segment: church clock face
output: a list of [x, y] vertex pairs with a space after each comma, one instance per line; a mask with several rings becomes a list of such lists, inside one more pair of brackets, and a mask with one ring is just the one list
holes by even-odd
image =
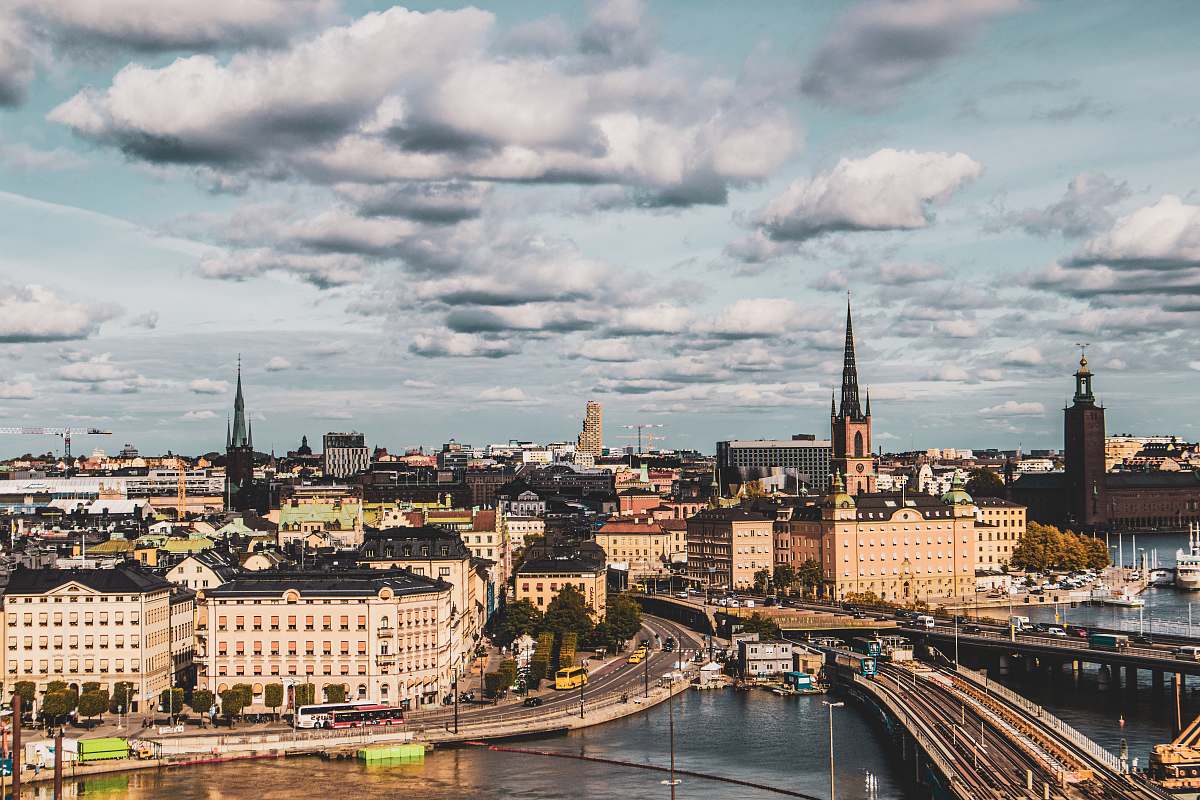
[[860, 473], [864, 472], [865, 468], [864, 464], [860, 463], [856, 465], [856, 471]]

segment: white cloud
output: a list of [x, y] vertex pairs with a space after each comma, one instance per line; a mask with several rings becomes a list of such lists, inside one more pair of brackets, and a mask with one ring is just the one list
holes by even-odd
[[983, 416], [992, 417], [1015, 416], [1043, 416], [1046, 410], [1041, 402], [1021, 402], [1010, 400], [1000, 404], [980, 409], [978, 413]]
[[191, 410], [184, 413], [180, 418], [187, 421], [203, 421], [213, 419], [217, 417], [216, 411], [206, 410]]
[[1115, 268], [1134, 268], [1141, 267], [1159, 270], [1183, 269], [1200, 265], [1200, 206], [1184, 203], [1178, 196], [1164, 195], [1157, 203], [1139, 209], [1118, 219], [1109, 230], [1089, 240], [1073, 258], [1075, 264], [1105, 264]]
[[977, 336], [979, 331], [979, 326], [977, 322], [973, 320], [963, 319], [950, 319], [936, 322], [934, 326], [936, 330], [942, 333], [955, 338], [971, 338]]
[[621, 310], [610, 327], [612, 333], [620, 335], [641, 335], [677, 333], [683, 331], [692, 323], [693, 315], [689, 309], [665, 303], [655, 305]]
[[927, 373], [927, 377], [932, 380], [955, 382], [967, 381], [970, 377], [969, 373], [960, 366], [947, 364], [937, 368]]
[[444, 332], [435, 334], [422, 333], [415, 335], [409, 349], [413, 354], [426, 357], [472, 357], [501, 358], [515, 353], [520, 349], [516, 344], [506, 339], [490, 339], [474, 334]]
[[269, 176], [291, 173], [321, 182], [364, 183], [461, 180], [617, 183], [642, 193], [645, 204], [724, 203], [728, 186], [764, 178], [790, 154], [800, 137], [784, 109], [731, 81], [698, 75], [694, 63], [655, 53], [636, 61], [588, 52], [544, 57], [496, 53], [494, 15], [472, 8], [423, 14], [396, 7], [359, 18], [278, 51], [246, 50], [224, 63], [208, 55], [192, 55], [156, 69], [133, 63], [115, 76], [107, 90], [85, 89], [56, 108], [49, 117], [91, 140], [118, 147], [130, 156], [157, 163], [204, 165], [219, 171]]
[[154, 310], [149, 310], [130, 318], [129, 323], [131, 326], [141, 328], [147, 330], [153, 330], [157, 328], [159, 317], [159, 313]]
[[28, 381], [0, 381], [0, 399], [7, 400], [31, 399], [35, 396], [33, 384]]
[[110, 306], [85, 304], [62, 299], [53, 290], [37, 285], [13, 286], [0, 283], [0, 342], [41, 342], [83, 339], [97, 332], [102, 322], [116, 316], [116, 309]]
[[270, 372], [281, 371], [289, 369], [292, 367], [292, 363], [288, 359], [281, 356], [274, 356], [265, 364], [265, 369]]
[[523, 389], [514, 387], [510, 388], [492, 387], [479, 392], [476, 397], [480, 402], [506, 404], [533, 405], [544, 403], [541, 398], [531, 397]]
[[873, 112], [894, 104], [905, 86], [931, 74], [947, 59], [963, 51], [987, 20], [1021, 7], [1021, 0], [908, 0], [880, 0], [856, 6], [837, 21], [825, 40], [808, 62], [801, 87], [804, 93], [823, 102]]
[[[0, 164], [17, 171], [44, 173], [77, 169], [87, 164], [86, 160], [76, 153], [64, 148], [40, 149], [24, 142], [0, 142]], [[4, 58], [0, 54], [0, 61]], [[0, 63], [0, 69], [4, 68]], [[0, 77], [0, 83], [4, 78]]]
[[1131, 195], [1131, 190], [1126, 182], [1116, 180], [1102, 173], [1082, 173], [1072, 178], [1063, 197], [1056, 202], [1042, 208], [1027, 209], [1006, 214], [1002, 220], [1007, 224], [1018, 226], [1031, 234], [1043, 236], [1056, 231], [1067, 237], [1081, 236], [1111, 224], [1112, 216], [1108, 209]]
[[1003, 356], [1003, 363], [1016, 366], [1035, 366], [1043, 363], [1043, 357], [1039, 350], [1033, 346], [1024, 346], [1010, 351]]
[[807, 318], [800, 307], [793, 301], [781, 298], [752, 298], [737, 300], [718, 313], [710, 325], [701, 326], [704, 331], [718, 337], [735, 339], [746, 338], [773, 337], [797, 329], [811, 328], [812, 317]]
[[962, 186], [982, 174], [983, 167], [964, 153], [949, 153], [902, 151], [886, 148], [861, 159], [842, 158], [833, 169], [810, 178], [795, 181], [756, 215], [755, 222], [766, 236], [775, 241], [801, 241], [834, 232], [914, 229], [927, 227], [932, 219], [932, 207], [943, 202]]
[[976, 375], [981, 381], [994, 382], [1003, 380], [1003, 374], [1002, 370], [991, 368], [976, 370]]
[[222, 394], [227, 394], [230, 390], [230, 385], [227, 381], [221, 380], [215, 380], [207, 378], [193, 379], [189, 384], [189, 390], [194, 393], [211, 395]]
[[24, 101], [28, 87], [34, 79], [36, 57], [31, 39], [32, 33], [16, 16], [11, 8], [0, 8], [0, 108], [17, 106]]
[[56, 375], [63, 380], [81, 383], [99, 383], [117, 381], [133, 377], [134, 372], [111, 361], [111, 354], [106, 353], [81, 361], [76, 361], [56, 369]]
[[585, 359], [600, 362], [631, 362], [637, 359], [635, 350], [629, 342], [623, 339], [600, 339], [587, 341], [582, 344], [572, 353], [572, 357]]

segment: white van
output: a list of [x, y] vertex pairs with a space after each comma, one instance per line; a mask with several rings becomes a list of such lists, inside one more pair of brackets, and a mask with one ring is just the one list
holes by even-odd
[[916, 617], [915, 622], [916, 626], [931, 629], [935, 627], [935, 620], [933, 616], [927, 615], [920, 615]]
[[1010, 616], [1008, 621], [1010, 626], [1016, 630], [1019, 631], [1029, 627], [1031, 623], [1029, 617], [1025, 616]]
[[1200, 661], [1200, 646], [1182, 646], [1175, 649], [1175, 657], [1181, 660]]

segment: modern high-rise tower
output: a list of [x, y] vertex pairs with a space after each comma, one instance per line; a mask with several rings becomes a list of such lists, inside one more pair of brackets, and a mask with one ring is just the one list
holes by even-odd
[[1075, 375], [1076, 389], [1072, 405], [1064, 409], [1065, 481], [1067, 524], [1087, 528], [1102, 525], [1106, 518], [1105, 497], [1105, 408], [1096, 403], [1092, 385], [1093, 375], [1088, 366], [1086, 355], [1082, 355]]
[[865, 400], [865, 411], [860, 403], [851, 312], [849, 300], [847, 306], [844, 358], [840, 408], [831, 400], [832, 455], [831, 468], [833, 473], [842, 475], [846, 492], [852, 495], [876, 492], [876, 472], [875, 461], [872, 455], [870, 398], [868, 390]]
[[598, 458], [603, 453], [602, 408], [599, 402], [587, 401], [586, 410], [581, 432], [578, 437], [577, 442], [576, 452]]

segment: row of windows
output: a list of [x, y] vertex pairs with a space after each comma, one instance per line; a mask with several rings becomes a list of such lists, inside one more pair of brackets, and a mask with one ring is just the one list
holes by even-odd
[[[53, 660], [53, 674], [60, 675], [64, 673], [64, 662], [71, 673], [78, 673], [82, 663], [82, 673], [89, 674], [97, 672], [104, 674], [109, 672], [111, 663], [112, 670], [118, 673], [125, 672], [126, 661], [122, 659], [109, 660], [103, 659], [96, 660], [90, 659], [70, 659], [65, 662], [61, 660]], [[23, 674], [33, 674], [35, 661], [26, 660], [21, 665]], [[37, 661], [39, 673], [46, 674], [50, 672], [49, 668], [52, 663], [48, 660]], [[134, 673], [140, 672], [140, 661], [128, 661], [129, 672]], [[18, 662], [10, 661], [8, 665], [8, 673], [13, 674], [18, 674]]]
[[[97, 621], [101, 625], [108, 625], [110, 618], [109, 612], [71, 612], [65, 614], [61, 612], [56, 612], [51, 615], [44, 612], [37, 614], [37, 624], [42, 627], [49, 625], [52, 619], [53, 624], [61, 626], [65, 622], [70, 625], [78, 625], [81, 621], [85, 625], [95, 625]], [[113, 612], [111, 616], [114, 625], [125, 625], [125, 612]], [[34, 620], [34, 613], [25, 613], [19, 616], [23, 624], [27, 626], [32, 625]], [[6, 618], [10, 627], [17, 627], [19, 615], [15, 613], [9, 613]], [[129, 624], [134, 625], [140, 624], [140, 615], [136, 612], [131, 612], [129, 619]]]
[[[76, 636], [65, 637], [68, 649], [78, 649], [80, 645], [80, 637]], [[38, 645], [36, 649], [49, 649], [51, 637], [41, 635], [38, 639]], [[25, 636], [22, 640], [22, 649], [29, 650], [34, 649], [34, 636]], [[114, 648], [125, 648], [125, 636], [113, 636], [112, 640]], [[95, 645], [95, 637], [86, 635], [83, 639], [83, 648], [92, 649]], [[54, 649], [61, 649], [64, 645], [64, 636], [53, 636], [52, 640]], [[18, 637], [11, 635], [8, 639], [8, 650], [18, 650]], [[99, 648], [108, 648], [110, 640], [108, 636], [99, 636]], [[139, 639], [135, 636], [129, 636], [129, 648], [139, 648]]]

